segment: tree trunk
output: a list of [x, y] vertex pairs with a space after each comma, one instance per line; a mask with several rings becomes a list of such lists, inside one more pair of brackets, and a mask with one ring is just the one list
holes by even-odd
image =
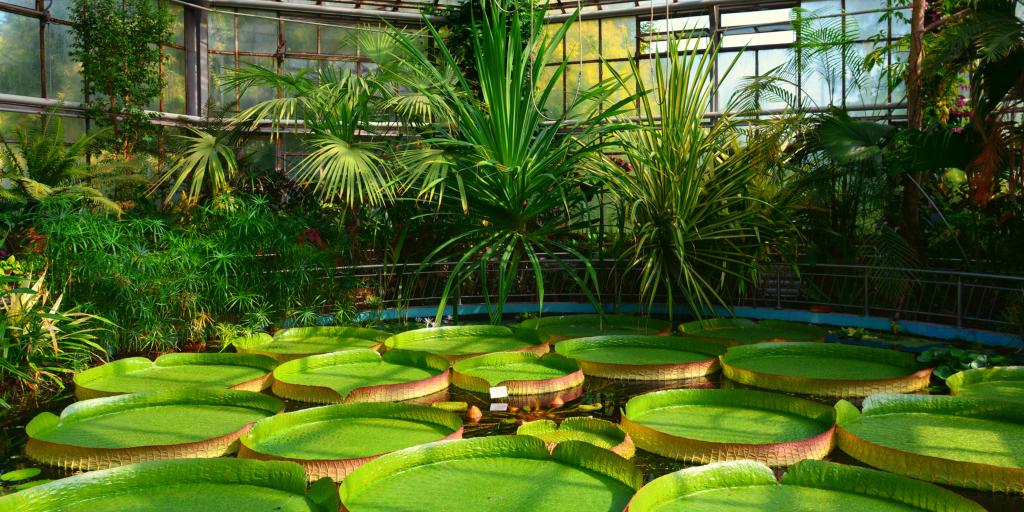
[[[907, 98], [908, 127], [913, 130], [923, 130], [923, 108], [921, 94], [921, 68], [924, 54], [925, 14], [927, 4], [926, 0], [912, 0], [911, 36], [906, 80]], [[913, 170], [902, 177], [903, 191], [901, 210], [900, 234], [923, 261], [925, 249], [920, 229], [919, 208], [921, 193], [919, 186], [922, 176], [920, 171]]]

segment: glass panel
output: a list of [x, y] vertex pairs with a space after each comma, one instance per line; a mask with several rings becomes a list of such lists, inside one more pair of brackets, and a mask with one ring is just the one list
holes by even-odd
[[718, 86], [719, 110], [724, 110], [724, 106], [729, 105], [734, 93], [748, 77], [756, 75], [756, 52], [748, 51], [741, 54], [734, 52], [723, 52], [718, 54]]
[[910, 21], [911, 13], [909, 9], [897, 9], [890, 15], [892, 33], [891, 34], [891, 38], [898, 38], [910, 34]]
[[[556, 83], [553, 87], [544, 105], [536, 105], [537, 107], [542, 108], [548, 117], [560, 116], [564, 111], [564, 75], [559, 77]], [[548, 66], [542, 71], [540, 82], [541, 87], [546, 87], [554, 75], [557, 70], [557, 66]]]
[[317, 26], [303, 23], [290, 23], [286, 22], [284, 25], [284, 30], [286, 45], [286, 51], [291, 52], [316, 53], [318, 49], [317, 46]]
[[208, 13], [208, 45], [211, 50], [235, 51], [235, 40], [234, 15], [230, 15], [213, 12]]
[[304, 75], [309, 78], [315, 78], [318, 67], [318, 60], [300, 59], [289, 59], [284, 60], [282, 67], [282, 73], [295, 74], [303, 70], [307, 71]]
[[[74, 2], [73, 0], [50, 0], [49, 5], [49, 11], [52, 17], [63, 20], [70, 21], [71, 19]], [[3, 0], [6, 3], [18, 3], [17, 1]], [[30, 7], [34, 7], [34, 2], [27, 2], [31, 4]]]
[[[888, 25], [886, 21], [882, 19], [885, 13], [881, 12], [872, 12], [872, 13], [849, 15], [848, 19], [853, 21], [857, 27], [860, 39], [866, 39], [874, 36], [880, 34], [886, 35], [888, 31]], [[878, 0], [846, 0], [846, 9], [848, 13], [876, 10], [887, 6]]]
[[163, 93], [164, 104], [163, 108], [165, 112], [180, 113], [184, 113], [186, 97], [184, 51], [173, 48], [165, 47], [164, 52], [167, 58], [163, 68], [165, 83], [165, 87]]
[[790, 29], [785, 31], [780, 31], [757, 33], [727, 35], [722, 38], [723, 47], [727, 47], [731, 48], [753, 46], [785, 45], [794, 43], [796, 40], [796, 33]]
[[[763, 76], [767, 75], [773, 71], [779, 69], [787, 63], [792, 53], [787, 49], [771, 49], [758, 51], [758, 75]], [[783, 93], [782, 93], [763, 98], [761, 102], [761, 108], [766, 109], [784, 109], [790, 104], [795, 102], [795, 86], [787, 85], [782, 85]]]
[[173, 17], [170, 29], [172, 33], [172, 37], [171, 40], [173, 44], [183, 46], [184, 44], [184, 6], [175, 3], [165, 2], [166, 7]]
[[842, 0], [803, 0], [801, 3], [801, 7], [816, 14], [822, 15], [827, 14], [837, 14], [842, 12]]
[[723, 13], [721, 16], [721, 26], [726, 27], [764, 25], [776, 23], [780, 23], [789, 24], [792, 8], [784, 8], [782, 9], [769, 9], [743, 12]]
[[209, 73], [211, 85], [210, 97], [210, 101], [216, 105], [225, 106], [234, 105], [237, 101], [236, 92], [234, 88], [225, 88], [220, 85], [222, 76], [230, 69], [235, 69], [235, 59], [234, 55], [210, 54], [208, 59], [209, 65]]
[[350, 27], [320, 26], [320, 53], [325, 54], [350, 55], [358, 55], [358, 31]]
[[[278, 21], [248, 16], [237, 16], [238, 36], [238, 51], [243, 51], [267, 53], [276, 53], [278, 46]], [[237, 12], [265, 16], [271, 14], [264, 11], [252, 11], [240, 10]]]
[[613, 59], [626, 58], [631, 56], [635, 53], [636, 37], [636, 20], [632, 17], [625, 17], [621, 18], [606, 19], [602, 20], [602, 53], [605, 59]]
[[46, 25], [46, 72], [47, 94], [49, 98], [59, 99], [69, 101], [81, 101], [82, 97], [81, 88], [81, 66], [70, 55], [73, 36], [72, 29], [68, 26], [51, 23]]
[[35, 8], [35, 0], [3, 0], [3, 3], [7, 3], [22, 7], [33, 9]]
[[600, 49], [599, 44], [599, 36], [598, 23], [595, 19], [586, 21], [578, 22], [570, 27], [564, 38], [566, 54], [566, 58], [571, 62], [578, 62], [581, 58], [580, 48], [582, 48], [582, 58], [586, 60], [591, 60], [599, 58]]
[[4, 93], [29, 96], [41, 96], [39, 36], [40, 24], [37, 19], [4, 12], [0, 12], [0, 68], [0, 93]]
[[[630, 63], [625, 61], [608, 63], [604, 73], [605, 78], [615, 79], [608, 67], [614, 69], [620, 76], [623, 81], [622, 86], [615, 88], [614, 92], [609, 98], [606, 107], [609, 107], [615, 103], [626, 98], [635, 92], [636, 88], [635, 81]], [[622, 116], [636, 116], [635, 101], [630, 106], [623, 107], [624, 111]]]
[[[277, 90], [267, 87], [249, 87], [242, 95], [239, 106], [243, 109], [250, 107], [260, 102], [277, 97]], [[247, 62], [258, 65], [268, 69], [277, 69], [274, 57], [260, 57], [242, 56], [240, 59], [240, 66], [244, 66]]]

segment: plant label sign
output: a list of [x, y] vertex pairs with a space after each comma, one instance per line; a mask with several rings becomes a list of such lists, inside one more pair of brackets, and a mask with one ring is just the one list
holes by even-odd
[[488, 411], [495, 412], [504, 412], [508, 410], [509, 404], [505, 403], [491, 403]]
[[489, 394], [491, 399], [506, 398], [508, 397], [508, 390], [507, 386], [496, 386], [489, 388]]

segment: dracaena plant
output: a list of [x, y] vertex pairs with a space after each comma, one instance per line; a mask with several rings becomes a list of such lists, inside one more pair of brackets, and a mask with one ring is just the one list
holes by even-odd
[[[403, 186], [414, 191], [418, 199], [437, 207], [437, 214], [456, 218], [457, 231], [428, 255], [427, 262], [446, 262], [452, 268], [442, 294], [438, 318], [452, 293], [477, 274], [493, 322], [500, 320], [506, 300], [518, 284], [520, 264], [529, 265], [540, 303], [544, 304], [544, 264], [557, 268], [577, 283], [583, 294], [596, 304], [597, 278], [592, 266], [571, 239], [590, 226], [579, 184], [605, 163], [600, 152], [608, 146], [599, 136], [619, 128], [611, 121], [631, 99], [607, 102], [616, 85], [610, 79], [581, 92], [565, 111], [577, 113], [568, 131], [568, 115], [546, 113], [542, 109], [566, 70], [566, 62], [547, 68], [576, 15], [547, 36], [542, 34], [543, 10], [514, 9], [506, 0], [485, 3], [472, 38], [472, 58], [465, 64], [477, 70], [478, 84], [471, 84], [459, 71], [459, 64], [434, 25], [426, 23], [437, 53], [430, 54], [408, 35], [393, 32], [395, 50], [385, 71], [410, 76], [405, 83], [439, 113], [433, 125], [420, 127], [424, 137], [410, 145], [400, 156]], [[582, 261], [577, 267], [569, 259]]]
[[758, 265], [773, 241], [782, 240], [791, 234], [784, 217], [765, 200], [771, 189], [764, 171], [774, 167], [771, 159], [780, 158], [778, 132], [747, 132], [747, 141], [741, 144], [739, 123], [727, 111], [712, 124], [707, 118], [718, 51], [715, 47], [685, 49], [686, 43], [670, 38], [667, 63], [655, 67], [653, 82], [646, 78], [635, 61], [630, 74], [613, 73], [622, 86], [649, 93], [640, 97], [640, 130], [621, 131], [618, 136], [627, 166], [608, 167], [603, 176], [621, 205], [626, 239], [622, 257], [627, 275], [638, 276], [640, 293], [647, 306], [664, 297], [671, 312], [676, 304], [687, 305], [696, 316], [715, 314], [716, 307], [729, 305], [721, 291], [728, 286], [741, 288], [755, 278]]

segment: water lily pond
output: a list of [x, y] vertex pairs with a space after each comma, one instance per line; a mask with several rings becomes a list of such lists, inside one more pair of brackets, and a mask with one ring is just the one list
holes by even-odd
[[[79, 402], [68, 397], [26, 423], [4, 426], [3, 494], [0, 510], [60, 510], [88, 502], [102, 511], [136, 502], [96, 489], [54, 500], [62, 484], [93, 474], [97, 486], [140, 477], [138, 503], [154, 504], [160, 492], [142, 490], [151, 479], [170, 478], [165, 498], [176, 496], [173, 486], [205, 485], [217, 496], [203, 506], [249, 502], [255, 511], [274, 503], [302, 502], [304, 510], [333, 510], [343, 504], [349, 511], [404, 510], [454, 509], [450, 490], [438, 491], [437, 478], [475, 487], [469, 495], [496, 502], [486, 510], [557, 510], [569, 503], [584, 510], [664, 510], [770, 510], [802, 503], [800, 510], [841, 510], [855, 506], [900, 510], [1024, 510], [1024, 422], [1012, 391], [1024, 381], [1017, 367], [966, 371], [949, 380], [953, 396], [925, 363], [944, 350], [962, 350], [938, 341], [902, 340], [919, 353], [864, 346], [865, 341], [809, 325], [742, 322], [720, 323], [714, 336], [699, 336], [695, 329], [667, 336], [662, 322], [607, 326], [612, 333], [590, 332], [582, 316], [573, 323], [563, 320], [564, 339], [535, 325], [461, 326], [408, 330], [395, 337], [377, 336], [383, 355], [369, 348], [352, 348], [278, 361], [268, 356], [225, 353], [116, 361], [80, 374], [76, 381]], [[290, 349], [324, 351], [346, 344], [344, 329], [331, 334], [320, 329], [282, 331]], [[902, 345], [899, 337], [871, 335], [872, 344]], [[291, 487], [266, 483], [285, 474], [296, 482]], [[886, 490], [895, 488], [912, 497], [899, 501]], [[181, 471], [194, 472], [190, 480], [174, 483]], [[119, 473], [127, 467], [142, 468], [127, 478]], [[259, 346], [271, 347], [275, 337], [265, 336]], [[547, 489], [538, 475], [561, 486]], [[729, 491], [714, 483], [723, 479], [732, 483]], [[915, 460], [944, 461], [914, 467]], [[512, 350], [487, 353], [487, 346]]]

